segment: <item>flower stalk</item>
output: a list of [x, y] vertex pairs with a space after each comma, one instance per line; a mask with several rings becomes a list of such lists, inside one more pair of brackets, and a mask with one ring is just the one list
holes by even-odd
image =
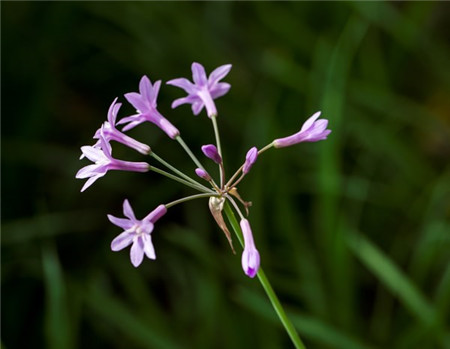
[[[265, 291], [273, 307], [279, 318], [290, 338], [296, 349], [304, 349], [306, 348], [301, 339], [294, 326], [290, 320], [287, 316], [278, 298], [264, 272], [262, 268], [260, 267], [256, 275], [257, 275], [258, 279]], [[239, 224], [229, 204], [225, 202], [225, 206], [224, 210], [228, 220], [234, 231], [236, 236], [242, 247], [244, 247], [243, 235]]]

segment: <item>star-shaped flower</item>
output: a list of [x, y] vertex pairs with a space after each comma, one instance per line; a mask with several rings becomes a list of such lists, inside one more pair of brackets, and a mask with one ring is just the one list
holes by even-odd
[[156, 81], [152, 86], [151, 82], [147, 76], [143, 76], [140, 81], [139, 88], [140, 93], [133, 92], [125, 94], [125, 98], [132, 104], [137, 111], [137, 114], [126, 117], [120, 120], [118, 124], [129, 123], [123, 128], [123, 132], [129, 130], [146, 121], [153, 123], [165, 132], [170, 138], [174, 139], [180, 134], [179, 130], [168, 121], [165, 117], [161, 115], [157, 109], [157, 99], [161, 82], [162, 81]]
[[183, 104], [191, 104], [194, 115], [198, 115], [202, 110], [204, 106], [209, 117], [217, 116], [217, 111], [214, 100], [226, 94], [232, 85], [219, 81], [225, 77], [229, 72], [232, 66], [231, 64], [223, 65], [217, 68], [210, 74], [209, 78], [207, 78], [205, 70], [201, 64], [194, 62], [191, 66], [194, 84], [185, 78], [179, 78], [168, 81], [167, 84], [179, 87], [185, 90], [188, 94], [188, 96], [175, 100], [172, 104], [172, 108], [175, 108]]
[[99, 140], [100, 142], [100, 149], [93, 146], [85, 146], [81, 147], [84, 156], [85, 156], [91, 161], [95, 163], [82, 168], [76, 173], [76, 178], [80, 179], [89, 178], [81, 189], [82, 192], [94, 183], [98, 179], [106, 174], [110, 170], [118, 170], [138, 172], [147, 172], [149, 169], [149, 164], [142, 162], [131, 162], [119, 160], [112, 157], [111, 152], [111, 147], [108, 141], [104, 138], [103, 131], [101, 131]]
[[167, 211], [165, 205], [160, 205], [141, 220], [136, 219], [132, 207], [126, 198], [123, 204], [123, 211], [125, 218], [120, 218], [110, 215], [107, 216], [110, 221], [117, 226], [118, 226], [125, 230], [113, 240], [111, 244], [111, 249], [114, 251], [119, 251], [127, 247], [131, 244], [130, 257], [133, 266], [138, 267], [143, 261], [144, 254], [150, 259], [156, 259], [155, 252], [151, 237], [151, 234], [154, 228], [154, 223], [164, 215]]

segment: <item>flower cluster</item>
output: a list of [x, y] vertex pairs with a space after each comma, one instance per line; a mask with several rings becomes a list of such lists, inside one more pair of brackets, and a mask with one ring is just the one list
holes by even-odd
[[[188, 95], [172, 102], [172, 109], [184, 104], [191, 104], [193, 114], [198, 115], [205, 108], [207, 115], [212, 121], [217, 144], [208, 144], [201, 147], [203, 154], [219, 166], [220, 180], [216, 182], [205, 169], [201, 163], [181, 137], [180, 131], [157, 110], [157, 100], [162, 81], [156, 81], [153, 85], [147, 76], [142, 77], [139, 84], [139, 93], [135, 92], [125, 93], [125, 98], [136, 110], [135, 114], [124, 117], [116, 121], [121, 105], [115, 97], [107, 113], [107, 119], [95, 133], [93, 138], [97, 141], [94, 145], [81, 147], [82, 153], [81, 158], [85, 157], [93, 163], [79, 170], [75, 178], [88, 179], [80, 191], [85, 190], [110, 170], [116, 170], [140, 172], [154, 171], [198, 191], [199, 193], [158, 206], [141, 220], [137, 219], [128, 200], [124, 199], [123, 208], [124, 219], [108, 215], [109, 220], [124, 231], [111, 242], [112, 251], [119, 251], [131, 245], [130, 256], [132, 264], [136, 267], [142, 263], [144, 256], [154, 260], [156, 256], [151, 237], [155, 223], [173, 206], [189, 200], [204, 198], [209, 198], [209, 208], [213, 217], [225, 235], [233, 251], [232, 238], [222, 215], [225, 203], [229, 202], [241, 218], [240, 225], [244, 240], [244, 249], [242, 255], [242, 267], [246, 275], [252, 278], [257, 275], [260, 264], [260, 256], [255, 244], [248, 217], [251, 203], [243, 200], [237, 191], [237, 185], [248, 174], [260, 155], [270, 148], [281, 148], [304, 142], [314, 142], [326, 139], [331, 131], [327, 129], [328, 120], [319, 118], [320, 112], [314, 113], [302, 126], [299, 132], [287, 137], [276, 139], [262, 148], [253, 147], [247, 152], [244, 164], [226, 181], [224, 162], [222, 154], [217, 120], [218, 114], [214, 100], [228, 93], [231, 85], [221, 81], [231, 70], [230, 64], [217, 67], [208, 77], [203, 66], [198, 63], [192, 63], [192, 82], [184, 78], [171, 79], [166, 84], [182, 88]], [[195, 164], [195, 174], [207, 183], [199, 181], [181, 171], [157, 155], [149, 146], [134, 139], [123, 133], [145, 122], [151, 122], [157, 126], [172, 139], [178, 142]], [[120, 143], [144, 155], [149, 156], [167, 169], [162, 169], [145, 162], [133, 162], [116, 159], [112, 156], [111, 141]], [[245, 208], [245, 216], [241, 211], [239, 203]], [[121, 131], [116, 127], [123, 125]]]

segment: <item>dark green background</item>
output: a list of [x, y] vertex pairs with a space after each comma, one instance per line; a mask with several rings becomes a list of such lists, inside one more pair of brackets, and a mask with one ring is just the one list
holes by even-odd
[[[327, 141], [269, 151], [259, 158], [247, 179], [239, 186], [242, 197], [253, 202], [250, 219], [264, 269], [308, 348], [421, 348], [450, 348], [449, 316], [450, 296], [450, 92], [449, 3], [441, 2], [113, 2], [2, 2], [2, 343], [4, 348], [290, 348], [290, 343], [257, 280], [247, 279], [240, 266], [240, 251], [234, 256], [208, 211], [206, 199], [175, 207], [157, 223], [153, 236], [157, 261], [146, 260], [137, 270], [130, 265], [128, 251], [110, 252], [110, 241], [121, 231], [106, 220], [108, 212], [120, 217], [123, 198], [129, 198], [139, 218], [155, 207], [194, 192], [155, 174], [110, 173], [81, 194], [82, 181], [74, 178], [76, 171], [89, 162], [78, 160], [81, 145], [92, 144], [91, 136], [106, 118], [107, 109], [116, 95], [124, 102], [123, 93], [136, 91], [140, 77], [146, 73], [152, 80], [190, 77], [191, 62], [201, 62], [208, 71], [228, 62], [234, 67], [225, 80], [233, 85], [229, 93], [217, 101], [225, 162], [229, 173], [241, 164], [250, 146], [262, 147], [274, 139], [295, 133], [310, 114], [321, 109], [333, 132]], [[204, 113], [195, 118], [187, 105], [171, 111], [170, 102], [184, 92], [164, 84], [159, 97], [159, 110], [181, 130], [183, 138], [200, 157], [200, 145], [214, 142], [211, 125]], [[152, 125], [142, 125], [129, 134], [150, 145], [158, 154], [192, 175], [193, 166], [180, 147]], [[126, 149], [115, 146], [116, 157], [140, 161], [147, 160]], [[134, 111], [128, 104], [122, 107], [121, 117]]]

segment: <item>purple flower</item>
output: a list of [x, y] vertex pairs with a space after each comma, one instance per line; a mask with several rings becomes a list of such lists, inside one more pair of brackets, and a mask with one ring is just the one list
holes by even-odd
[[171, 123], [158, 112], [157, 107], [157, 102], [156, 102], [161, 82], [162, 81], [157, 81], [152, 85], [148, 77], [147, 76], [143, 76], [140, 81], [139, 88], [140, 93], [133, 92], [125, 94], [125, 98], [136, 108], [137, 114], [126, 117], [120, 120], [118, 124], [129, 123], [123, 128], [123, 132], [129, 130], [146, 121], [153, 123], [165, 132], [172, 139], [176, 138], [181, 133]]
[[111, 249], [114, 251], [118, 251], [123, 249], [133, 243], [130, 252], [130, 258], [133, 265], [137, 267], [142, 263], [144, 254], [150, 259], [156, 259], [155, 251], [152, 243], [151, 234], [154, 228], [154, 223], [164, 215], [168, 211], [164, 205], [160, 205], [141, 220], [137, 220], [131, 207], [127, 199], [125, 199], [123, 205], [123, 212], [127, 219], [114, 217], [116, 216], [107, 215], [108, 219], [117, 226], [118, 226], [125, 230], [113, 240], [111, 244]]
[[205, 145], [201, 147], [202, 151], [206, 157], [207, 157], [211, 159], [218, 164], [220, 164], [222, 163], [222, 159], [215, 145], [211, 144], [207, 145]]
[[275, 148], [287, 147], [301, 142], [314, 142], [326, 139], [331, 132], [331, 130], [327, 130], [328, 120], [324, 119], [317, 120], [322, 112], [319, 111], [310, 117], [303, 125], [300, 131], [290, 136], [283, 138], [274, 140], [273, 144]]
[[100, 148], [96, 148], [92, 146], [85, 146], [81, 147], [83, 154], [95, 164], [88, 165], [82, 168], [77, 172], [76, 177], [82, 179], [89, 178], [81, 189], [81, 193], [90, 186], [99, 178], [105, 175], [110, 170], [118, 170], [140, 172], [147, 172], [149, 169], [149, 164], [142, 162], [131, 162], [114, 159], [111, 155], [111, 146], [105, 139], [102, 131], [100, 131]]
[[195, 169], [195, 171], [197, 176], [209, 182], [211, 179], [210, 175], [203, 169], [199, 168]]
[[256, 161], [258, 156], [258, 151], [256, 147], [252, 147], [247, 153], [246, 156], [246, 160], [243, 167], [243, 173], [246, 174], [248, 173], [253, 165]]
[[244, 271], [246, 275], [252, 278], [257, 274], [259, 268], [260, 262], [260, 258], [259, 253], [255, 246], [250, 225], [247, 219], [241, 219], [240, 224], [244, 238], [244, 250], [242, 256], [242, 266]]
[[175, 108], [183, 104], [192, 104], [192, 110], [194, 115], [198, 115], [205, 106], [209, 117], [217, 116], [217, 109], [213, 100], [224, 95], [228, 92], [231, 86], [230, 84], [219, 81], [225, 77], [229, 72], [232, 66], [231, 64], [223, 65], [217, 68], [210, 74], [208, 79], [204, 68], [201, 64], [193, 62], [192, 67], [191, 66], [194, 84], [184, 78], [173, 79], [167, 82], [167, 84], [179, 87], [185, 90], [188, 94], [188, 96], [175, 100], [172, 104], [172, 108]]
[[151, 150], [149, 146], [138, 141], [128, 136], [121, 132], [115, 127], [117, 115], [119, 110], [121, 106], [121, 103], [116, 103], [117, 97], [112, 103], [108, 111], [108, 121], [103, 124], [101, 128], [96, 131], [94, 138], [98, 140], [96, 144], [92, 147], [100, 148], [100, 143], [101, 132], [103, 132], [104, 137], [107, 141], [112, 140], [123, 144], [145, 155], [149, 154]]

